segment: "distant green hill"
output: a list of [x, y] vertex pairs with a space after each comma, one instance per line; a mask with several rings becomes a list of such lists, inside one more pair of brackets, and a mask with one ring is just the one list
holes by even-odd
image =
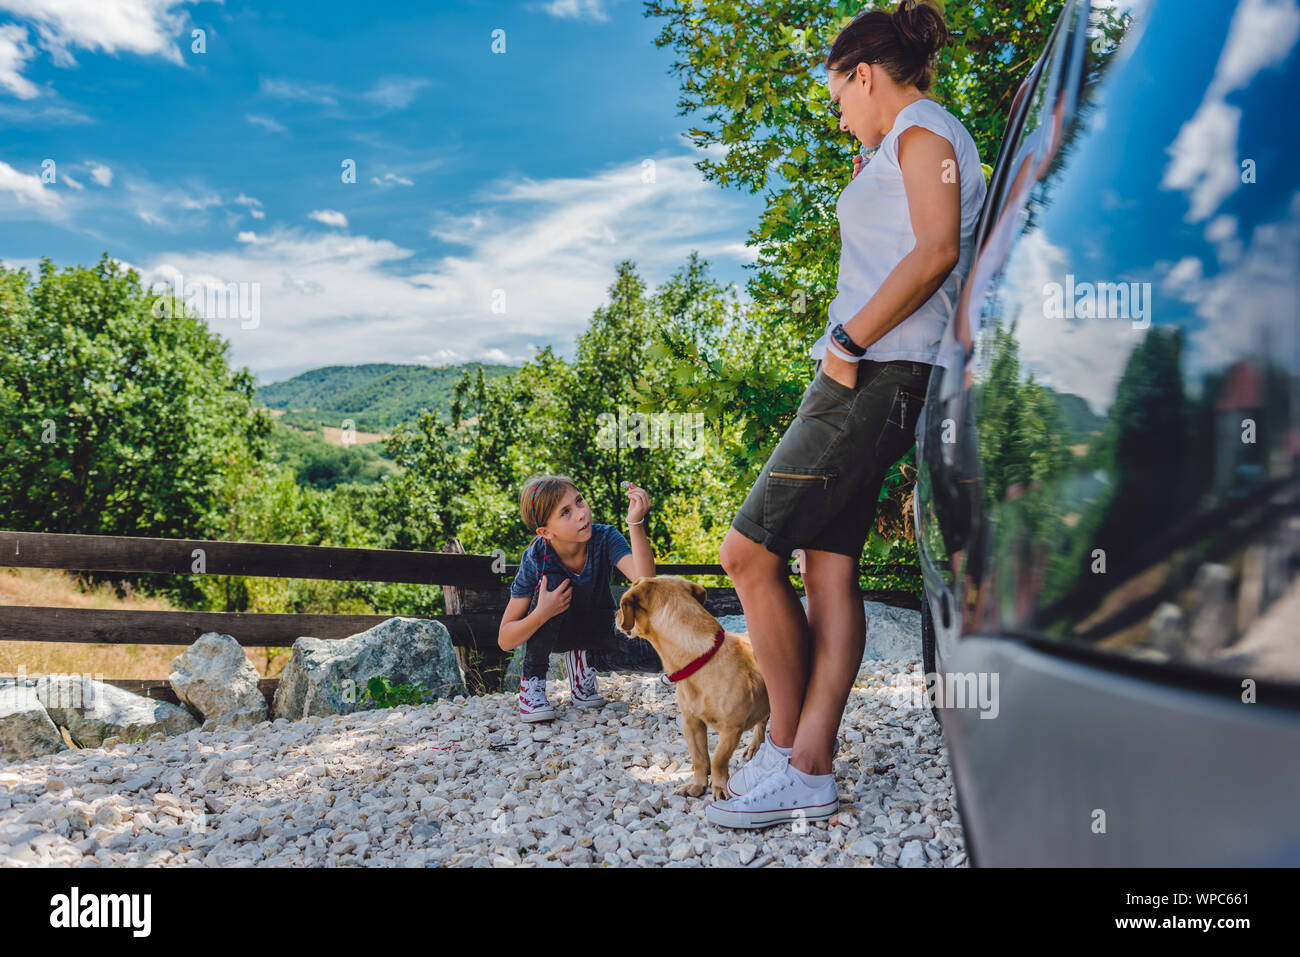
[[1093, 413], [1085, 400], [1080, 396], [1069, 393], [1055, 393], [1065, 429], [1072, 442], [1088, 442], [1100, 432], [1105, 423], [1105, 418]]
[[485, 377], [494, 378], [515, 371], [517, 367], [497, 364], [468, 363], [460, 365], [437, 367], [383, 363], [351, 366], [332, 366], [311, 370], [287, 380], [258, 387], [256, 397], [270, 408], [286, 410], [281, 422], [309, 428], [324, 425], [340, 427], [343, 418], [350, 418], [358, 431], [389, 432], [399, 423], [413, 421], [422, 409], [439, 410], [445, 418], [449, 416], [454, 387], [463, 370], [482, 366]]

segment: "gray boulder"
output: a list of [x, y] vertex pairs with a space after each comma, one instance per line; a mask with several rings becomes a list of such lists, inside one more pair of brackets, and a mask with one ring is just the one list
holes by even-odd
[[297, 719], [311, 715], [346, 714], [362, 709], [361, 696], [371, 677], [387, 677], [393, 684], [422, 683], [435, 697], [446, 698], [469, 694], [446, 626], [435, 620], [395, 617], [349, 638], [328, 640], [300, 636], [293, 644], [290, 658], [281, 675], [272, 708], [274, 718]]
[[0, 686], [0, 761], [22, 761], [67, 749], [58, 729], [37, 696], [34, 688], [26, 684], [8, 683]]
[[921, 654], [921, 614], [918, 610], [902, 608], [869, 601], [864, 603], [866, 619], [866, 641], [863, 660], [876, 659], [920, 658]]
[[[921, 614], [918, 610], [901, 608], [877, 602], [868, 601], [863, 603], [866, 620], [866, 640], [863, 659], [884, 659], [917, 658], [921, 657]], [[737, 633], [747, 633], [748, 629], [744, 615], [729, 615], [718, 619], [724, 630]], [[806, 608], [806, 596], [800, 599]], [[514, 685], [517, 690], [517, 671]]]
[[726, 632], [737, 633], [748, 633], [748, 628], [744, 614], [735, 614], [722, 616], [717, 618], [719, 624]]
[[172, 660], [169, 681], [179, 700], [202, 715], [206, 726], [215, 725], [249, 728], [269, 719], [266, 698], [258, 687], [259, 673], [235, 638], [215, 632], [204, 634], [184, 652]]
[[185, 708], [136, 694], [106, 683], [75, 675], [56, 675], [36, 679], [35, 694], [54, 723], [67, 729], [72, 740], [79, 748], [99, 747], [117, 740], [144, 740], [158, 733], [168, 736], [183, 734], [199, 727], [199, 723]]

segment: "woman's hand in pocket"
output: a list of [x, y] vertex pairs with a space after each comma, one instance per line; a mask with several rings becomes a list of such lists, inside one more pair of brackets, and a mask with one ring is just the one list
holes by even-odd
[[822, 371], [830, 378], [850, 389], [855, 388], [859, 364], [842, 359], [828, 347], [823, 360]]

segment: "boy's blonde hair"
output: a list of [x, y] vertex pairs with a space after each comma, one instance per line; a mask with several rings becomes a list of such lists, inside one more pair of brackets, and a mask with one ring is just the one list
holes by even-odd
[[567, 476], [543, 474], [528, 476], [521, 487], [520, 509], [521, 517], [526, 527], [535, 533], [539, 527], [545, 524], [550, 515], [571, 488], [576, 491], [580, 491], [574, 481]]

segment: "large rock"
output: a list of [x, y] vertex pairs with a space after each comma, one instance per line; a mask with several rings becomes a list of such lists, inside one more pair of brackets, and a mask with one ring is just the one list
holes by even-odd
[[192, 646], [172, 660], [169, 681], [179, 700], [202, 715], [206, 726], [211, 724], [241, 728], [249, 728], [268, 719], [266, 698], [258, 687], [259, 673], [235, 638], [215, 632], [204, 633]]
[[57, 727], [38, 698], [34, 688], [27, 684], [7, 683], [0, 685], [0, 760], [21, 761], [67, 749]]
[[[872, 601], [864, 601], [866, 636], [863, 660], [877, 660], [921, 657], [921, 614], [919, 610], [903, 608]], [[807, 601], [806, 596], [800, 599], [806, 610]]]
[[[921, 658], [921, 614], [918, 610], [896, 607], [878, 602], [866, 601], [864, 607], [866, 622], [866, 642], [864, 652], [864, 660], [911, 658]], [[720, 625], [728, 632], [748, 633], [748, 627], [744, 615], [727, 615], [718, 619]], [[806, 598], [801, 598], [802, 602], [806, 608]]]
[[877, 602], [864, 602], [866, 621], [866, 641], [863, 660], [876, 659], [921, 658], [921, 614], [918, 610], [901, 608]]
[[108, 738], [129, 741], [144, 740], [158, 733], [168, 736], [183, 734], [199, 727], [199, 723], [185, 708], [136, 694], [106, 683], [75, 675], [53, 675], [35, 680], [35, 693], [54, 723], [67, 729], [75, 744], [82, 748], [103, 746]]
[[394, 684], [421, 682], [435, 697], [448, 698], [468, 693], [448, 630], [436, 620], [395, 617], [349, 638], [332, 640], [302, 637], [294, 642], [289, 660], [282, 673], [273, 704], [273, 717], [295, 719], [313, 715], [345, 714], [361, 709], [360, 697], [372, 676], [386, 677]]

